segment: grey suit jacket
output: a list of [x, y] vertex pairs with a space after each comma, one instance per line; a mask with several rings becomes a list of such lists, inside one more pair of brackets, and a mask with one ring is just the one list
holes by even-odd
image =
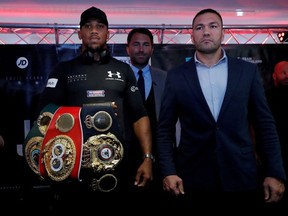
[[[152, 83], [154, 92], [155, 100], [155, 105], [157, 121], [159, 120], [159, 115], [161, 106], [161, 102], [162, 96], [164, 89], [167, 75], [167, 71], [164, 71], [160, 69], [154, 67], [150, 67], [150, 70], [152, 79]], [[177, 121], [176, 126], [175, 139], [176, 137], [176, 145], [178, 145], [180, 141], [181, 127], [180, 123], [181, 122]]]
[[167, 72], [158, 68], [152, 67], [150, 65], [150, 74], [151, 72], [153, 91], [154, 89], [155, 105], [157, 121], [159, 119], [159, 115], [161, 103], [161, 98], [164, 90], [166, 78], [167, 76]]

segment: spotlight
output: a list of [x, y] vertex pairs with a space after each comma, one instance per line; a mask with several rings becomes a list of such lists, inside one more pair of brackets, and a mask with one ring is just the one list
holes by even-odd
[[280, 42], [288, 42], [288, 32], [279, 32], [277, 35], [279, 39]]

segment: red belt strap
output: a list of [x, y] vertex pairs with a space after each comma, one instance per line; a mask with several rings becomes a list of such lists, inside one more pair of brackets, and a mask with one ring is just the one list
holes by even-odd
[[82, 128], [80, 118], [81, 107], [70, 107], [60, 106], [54, 114], [44, 138], [42, 143], [39, 164], [40, 175], [44, 177], [48, 175], [51, 179], [57, 181], [61, 181], [65, 179], [70, 176], [73, 179], [77, 179], [79, 180], [81, 164], [82, 152], [83, 137], [82, 132]]

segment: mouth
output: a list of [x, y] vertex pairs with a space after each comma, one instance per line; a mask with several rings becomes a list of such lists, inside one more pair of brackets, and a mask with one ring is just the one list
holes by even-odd
[[139, 53], [138, 52], [137, 57], [144, 58], [146, 57], [146, 55], [142, 53]]
[[213, 41], [209, 39], [204, 39], [203, 38], [202, 43], [211, 43]]
[[91, 36], [90, 41], [98, 41], [101, 40], [97, 37], [92, 37]]

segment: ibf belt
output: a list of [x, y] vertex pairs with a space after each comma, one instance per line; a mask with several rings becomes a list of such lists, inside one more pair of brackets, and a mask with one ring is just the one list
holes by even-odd
[[81, 107], [70, 107], [60, 106], [54, 114], [42, 143], [41, 150], [39, 167], [41, 176], [46, 176], [50, 177], [53, 181], [62, 181], [70, 177], [73, 179], [79, 179], [80, 169], [81, 163], [82, 145], [83, 141], [82, 136], [82, 129], [80, 119], [80, 115]]
[[[91, 186], [93, 190], [98, 190], [106, 192], [113, 190], [117, 184], [117, 179], [113, 172], [123, 158], [124, 152], [122, 141], [122, 134], [119, 125], [118, 120], [115, 115], [111, 102], [106, 103], [88, 104], [82, 107], [81, 119], [84, 119], [83, 128], [83, 135], [84, 139], [82, 159], [82, 168], [93, 171], [94, 175], [92, 174]], [[111, 182], [108, 184], [100, 184], [104, 182]]]
[[24, 156], [29, 166], [33, 172], [40, 176], [39, 165], [39, 161], [42, 142], [50, 123], [54, 113], [57, 109], [60, 106], [57, 106], [53, 104], [49, 104], [42, 109], [37, 119], [34, 123], [33, 126], [27, 135], [23, 143]]

